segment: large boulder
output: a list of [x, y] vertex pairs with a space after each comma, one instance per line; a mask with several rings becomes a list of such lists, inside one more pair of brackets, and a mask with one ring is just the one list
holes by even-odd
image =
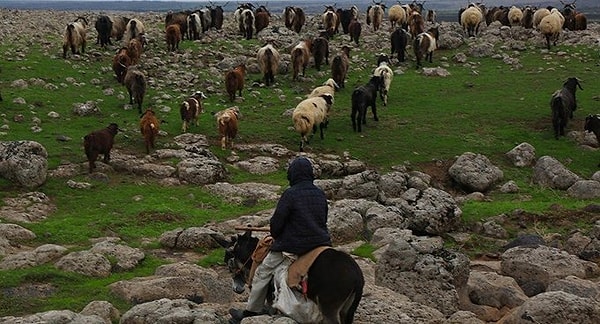
[[21, 269], [33, 267], [50, 262], [62, 256], [66, 253], [67, 249], [61, 246], [52, 244], [44, 244], [31, 251], [25, 251], [8, 255], [0, 261], [0, 269]]
[[567, 195], [580, 199], [595, 199], [600, 198], [600, 182], [592, 180], [579, 180], [567, 189]]
[[0, 142], [0, 177], [3, 177], [21, 186], [28, 188], [35, 188], [45, 183], [47, 175], [48, 158], [48, 154], [46, 150], [40, 143], [33, 141], [14, 141], [10, 142]]
[[55, 266], [60, 270], [77, 273], [92, 277], [105, 278], [109, 276], [111, 272], [111, 265], [109, 260], [102, 254], [89, 251], [79, 251], [70, 253], [64, 256], [55, 263]]
[[498, 167], [494, 166], [486, 156], [469, 152], [466, 152], [457, 158], [457, 159], [448, 171], [453, 180], [457, 182], [460, 186], [468, 190], [482, 192], [488, 191], [494, 184], [503, 178], [503, 172]]
[[579, 176], [572, 172], [562, 165], [559, 161], [552, 157], [548, 156], [543, 156], [538, 159], [534, 168], [533, 182], [543, 187], [565, 190], [572, 186], [576, 182], [580, 179]]
[[419, 233], [425, 233], [433, 235], [439, 235], [454, 230], [460, 222], [462, 212], [457, 203], [449, 193], [435, 188], [430, 187], [424, 190], [420, 190], [412, 188], [406, 191], [402, 197], [407, 204], [402, 203], [400, 206], [407, 218], [408, 228]]
[[207, 306], [184, 299], [170, 299], [165, 298], [148, 302], [136, 305], [123, 314], [119, 324], [136, 324], [159, 323], [182, 324], [197, 323], [216, 324], [220, 324], [224, 323], [222, 318], [218, 316], [211, 306]]

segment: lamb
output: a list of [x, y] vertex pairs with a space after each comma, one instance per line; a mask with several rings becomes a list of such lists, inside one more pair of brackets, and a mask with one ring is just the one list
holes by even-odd
[[[87, 20], [83, 17], [79, 17], [73, 22], [68, 24], [65, 29], [64, 33], [63, 42], [63, 58], [66, 58], [66, 54], [68, 49], [70, 48], [73, 55], [82, 53], [81, 54], [85, 53], [86, 41], [86, 36]], [[79, 52], [78, 48], [81, 48], [81, 52]]]
[[480, 24], [483, 20], [483, 11], [479, 6], [473, 5], [464, 10], [461, 15], [460, 18], [461, 25], [465, 33], [469, 37], [476, 37], [479, 31]]
[[240, 112], [238, 107], [230, 107], [215, 114], [217, 118], [217, 125], [219, 133], [221, 137], [221, 147], [223, 150], [227, 148], [233, 149], [233, 140], [236, 136], [238, 132], [239, 124]]
[[207, 98], [202, 91], [197, 91], [182, 103], [180, 107], [180, 114], [182, 121], [182, 127], [181, 129], [183, 133], [187, 132], [188, 126], [192, 123], [198, 126], [199, 115], [204, 112], [204, 107], [201, 100]]
[[300, 69], [302, 69], [302, 75], [304, 78], [307, 65], [308, 67], [312, 45], [309, 40], [302, 40], [292, 49], [291, 53], [291, 57], [293, 69], [293, 79], [294, 81], [298, 80], [298, 76], [300, 72]]
[[335, 91], [340, 88], [339, 87], [337, 83], [335, 82], [333, 78], [330, 78], [324, 82], [323, 85], [315, 88], [312, 91], [307, 97], [309, 98], [321, 96], [323, 94], [330, 94], [333, 98], [335, 93]]
[[113, 58], [112, 68], [115, 73], [117, 80], [120, 84], [123, 84], [125, 75], [126, 75], [128, 67], [131, 65], [131, 60], [127, 53], [127, 47], [122, 47]]
[[324, 138], [323, 130], [327, 127], [330, 109], [333, 103], [333, 96], [330, 94], [323, 94], [317, 97], [307, 98], [298, 104], [293, 111], [292, 116], [292, 120], [294, 125], [294, 129], [300, 134], [301, 138], [299, 150], [302, 152], [304, 149], [304, 145], [309, 142], [308, 136], [310, 133], [315, 134], [318, 126], [320, 133], [321, 140]]
[[114, 144], [114, 138], [119, 129], [117, 123], [111, 123], [106, 128], [92, 132], [85, 136], [84, 137], [84, 149], [89, 165], [89, 173], [92, 173], [96, 167], [95, 162], [100, 154], [104, 154], [103, 162], [108, 165], [110, 158], [110, 152]]
[[577, 109], [576, 94], [577, 85], [582, 90], [583, 90], [577, 78], [571, 77], [566, 80], [563, 85], [563, 88], [554, 92], [551, 99], [550, 104], [552, 112], [552, 121], [554, 130], [555, 138], [559, 140], [559, 136], [564, 136], [564, 128], [566, 127], [568, 120], [573, 118], [573, 112]]
[[383, 86], [380, 90], [380, 96], [383, 102], [383, 106], [387, 106], [388, 98], [388, 94], [392, 80], [394, 75], [392, 70], [389, 66], [390, 62], [388, 57], [385, 55], [381, 55], [378, 60], [378, 67], [374, 70], [373, 75], [375, 76], [379, 76], [382, 78]]
[[540, 33], [543, 34], [546, 40], [547, 49], [549, 50], [551, 41], [553, 42], [554, 46], [556, 46], [556, 43], [560, 35], [565, 20], [563, 16], [558, 9], [555, 8], [551, 10], [550, 15], [545, 16], [540, 22], [539, 27]]
[[346, 45], [343, 45], [340, 52], [332, 61], [331, 70], [332, 77], [341, 89], [345, 87], [345, 79], [346, 79], [349, 67], [349, 61], [350, 47]]
[[257, 59], [266, 84], [268, 86], [272, 85], [275, 81], [274, 76], [277, 73], [280, 61], [280, 56], [279, 52], [275, 49], [273, 45], [269, 43], [264, 46], [258, 50], [257, 55]]
[[378, 121], [376, 108], [377, 92], [383, 86], [383, 81], [381, 76], [372, 76], [367, 84], [356, 88], [353, 92], [351, 101], [352, 103], [352, 109], [351, 118], [353, 130], [360, 132], [362, 131], [362, 125], [366, 125], [366, 112], [368, 107], [371, 107], [375, 122]]
[[142, 105], [146, 90], [146, 80], [145, 76], [142, 72], [138, 70], [137, 66], [133, 65], [128, 67], [127, 72], [124, 78], [124, 84], [129, 94], [130, 99], [129, 104], [133, 105], [134, 99], [138, 106], [138, 110], [139, 114], [142, 114]]
[[229, 96], [231, 102], [235, 101], [236, 96], [236, 92], [239, 92], [239, 96], [241, 97], [243, 88], [245, 82], [246, 68], [245, 64], [241, 64], [236, 67], [225, 74], [225, 82], [226, 90]]
[[155, 141], [159, 131], [159, 122], [155, 115], [154, 111], [148, 107], [141, 117], [140, 122], [140, 131], [144, 139], [145, 146], [147, 155], [150, 151], [150, 148], [155, 149]]
[[181, 34], [180, 26], [177, 24], [172, 24], [168, 26], [167, 25], [165, 37], [167, 45], [167, 50], [172, 52], [179, 49], [179, 43], [182, 37], [182, 32]]

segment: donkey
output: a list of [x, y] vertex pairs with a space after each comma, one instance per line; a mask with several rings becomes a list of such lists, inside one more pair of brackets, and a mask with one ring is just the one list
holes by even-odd
[[[306, 296], [316, 304], [317, 304], [323, 318], [323, 323], [352, 323], [355, 312], [361, 299], [365, 281], [361, 269], [353, 258], [345, 252], [330, 248], [321, 252], [309, 269], [307, 277], [307, 291]], [[217, 235], [212, 235], [213, 239], [226, 249], [224, 260], [232, 274], [233, 280], [233, 290], [237, 293], [242, 293], [245, 289], [245, 285], [249, 277], [252, 262], [248, 262], [258, 243], [258, 238], [252, 236], [249, 230], [242, 235], [235, 236], [229, 241]]]

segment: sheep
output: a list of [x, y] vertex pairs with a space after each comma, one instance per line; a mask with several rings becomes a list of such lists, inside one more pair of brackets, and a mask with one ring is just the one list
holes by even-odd
[[257, 34], [268, 26], [270, 22], [270, 13], [268, 12], [263, 11], [255, 13], [255, 34]]
[[328, 37], [332, 38], [334, 34], [337, 33], [337, 26], [339, 25], [339, 21], [338, 16], [334, 7], [335, 6], [326, 6], [326, 8], [322, 16], [323, 25]]
[[241, 117], [240, 112], [238, 107], [231, 107], [214, 114], [217, 118], [217, 126], [221, 140], [221, 148], [224, 150], [229, 147], [233, 151], [233, 141], [237, 135], [239, 126], [239, 118]]
[[562, 30], [564, 19], [563, 15], [555, 7], [551, 11], [550, 15], [543, 17], [539, 25], [539, 29], [541, 34], [545, 37], [546, 41], [547, 49], [549, 50], [551, 46], [550, 44], [552, 40], [555, 47], [558, 39]]
[[378, 61], [378, 65], [375, 69], [373, 73], [374, 76], [379, 76], [382, 78], [383, 86], [380, 90], [380, 96], [383, 102], [383, 106], [387, 106], [388, 98], [388, 94], [391, 84], [394, 75], [392, 70], [389, 66], [390, 62], [388, 57], [385, 55], [380, 55]]
[[[175, 24], [179, 26], [180, 34], [180, 40], [183, 40], [186, 35], [188, 35], [188, 20], [189, 12], [178, 12], [174, 13], [170, 10], [165, 17], [165, 26], [167, 27]], [[132, 39], [136, 36], [131, 36]]]
[[376, 109], [377, 93], [382, 87], [383, 81], [381, 76], [372, 76], [368, 83], [365, 85], [358, 87], [353, 91], [351, 99], [352, 105], [351, 119], [353, 130], [360, 132], [362, 131], [362, 125], [366, 125], [366, 112], [368, 107], [371, 107], [375, 122], [378, 121], [377, 113]]
[[140, 131], [144, 139], [144, 142], [147, 154], [151, 153], [150, 152], [150, 148], [155, 149], [155, 144], [156, 138], [158, 135], [160, 124], [159, 126], [159, 121], [156, 117], [154, 112], [151, 108], [147, 108], [140, 118]]
[[122, 47], [116, 54], [113, 58], [112, 68], [115, 73], [117, 80], [120, 84], [123, 84], [125, 75], [126, 75], [128, 67], [131, 65], [131, 60], [127, 53], [127, 47]]
[[123, 38], [126, 28], [127, 25], [130, 19], [126, 17], [111, 17], [112, 27], [110, 36], [115, 38], [116, 41], [121, 41]]
[[413, 47], [417, 62], [416, 66], [417, 70], [421, 65], [421, 58], [425, 55], [425, 60], [432, 63], [432, 59], [433, 53], [437, 48], [437, 43], [439, 39], [439, 31], [438, 27], [433, 27], [426, 32], [419, 34], [415, 40], [414, 39]]
[[269, 43], [259, 49], [257, 53], [257, 58], [259, 65], [260, 69], [263, 74], [265, 84], [268, 86], [272, 85], [275, 81], [274, 75], [277, 73], [279, 67], [280, 61], [280, 54], [271, 43]]
[[380, 2], [376, 3], [374, 1], [374, 5], [370, 6], [367, 12], [368, 20], [367, 18], [367, 23], [372, 22], [374, 32], [375, 31], [379, 30], [381, 24], [383, 20], [384, 13], [386, 8], [385, 4], [384, 4]]
[[114, 144], [114, 138], [119, 130], [117, 123], [111, 123], [106, 128], [92, 132], [84, 136], [84, 149], [89, 165], [89, 173], [92, 173], [96, 167], [95, 162], [100, 154], [103, 154], [103, 162], [108, 165], [110, 158], [110, 152]]
[[346, 79], [349, 67], [349, 63], [350, 47], [344, 44], [341, 49], [340, 53], [333, 58], [331, 65], [331, 71], [332, 77], [339, 86], [341, 88], [345, 88], [345, 79]]
[[362, 31], [362, 27], [360, 22], [356, 19], [352, 18], [348, 28], [351, 37], [351, 41], [352, 39], [358, 47], [359, 44], [359, 39]]
[[[63, 58], [66, 58], [66, 54], [68, 49], [70, 48], [73, 55], [78, 54], [84, 54], [86, 45], [86, 36], [87, 20], [83, 17], [79, 17], [73, 22], [68, 24], [65, 29], [64, 33], [63, 42]], [[81, 48], [81, 52], [78, 51], [79, 47]]]
[[325, 60], [325, 64], [329, 65], [329, 42], [326, 38], [322, 37], [315, 37], [312, 42], [312, 46], [311, 51], [313, 56], [316, 69], [319, 71], [321, 70], [321, 66]]
[[198, 126], [199, 115], [204, 112], [204, 107], [201, 100], [207, 98], [202, 91], [197, 91], [182, 103], [180, 107], [180, 114], [182, 121], [182, 133], [187, 132], [188, 126], [192, 123]]
[[239, 96], [241, 97], [245, 79], [246, 71], [246, 66], [242, 63], [226, 73], [225, 76], [225, 82], [226, 90], [229, 96], [230, 101], [234, 101], [236, 97], [236, 92], [239, 92]]
[[133, 18], [127, 23], [125, 32], [124, 37], [124, 43], [127, 44], [129, 43], [131, 39], [133, 39], [138, 38], [140, 34], [144, 34], [145, 33], [145, 29], [144, 25], [139, 19], [135, 18]]
[[421, 14], [416, 11], [413, 11], [409, 17], [408, 20], [409, 28], [411, 36], [413, 40], [420, 34], [424, 32], [425, 24], [425, 22]]
[[310, 54], [312, 51], [312, 44], [310, 40], [303, 40], [298, 43], [294, 48], [292, 48], [291, 54], [291, 58], [293, 70], [293, 79], [294, 81], [298, 80], [298, 75], [302, 69], [302, 75], [304, 78], [306, 68], [309, 64]]
[[335, 93], [339, 88], [338, 84], [332, 79], [334, 78], [330, 78], [324, 82], [322, 86], [319, 86], [313, 89], [311, 93], [306, 97], [308, 98], [317, 97], [323, 94], [330, 94], [333, 98]]
[[394, 53], [397, 53], [397, 57], [399, 62], [405, 62], [405, 55], [406, 47], [408, 43], [408, 33], [404, 29], [400, 28], [396, 28], [396, 30], [390, 35], [391, 49], [391, 55], [394, 55]]
[[179, 43], [182, 37], [180, 27], [178, 24], [174, 24], [167, 26], [165, 36], [166, 41], [167, 45], [167, 51], [174, 51], [179, 49]]
[[577, 86], [582, 90], [579, 80], [575, 77], [571, 77], [566, 80], [563, 85], [563, 88], [554, 92], [550, 101], [550, 105], [552, 112], [552, 120], [554, 131], [555, 139], [559, 140], [559, 136], [564, 136], [564, 128], [566, 127], [568, 120], [573, 118], [573, 112], [577, 109], [576, 92]]
[[100, 44], [100, 46], [104, 48], [107, 45], [112, 45], [110, 38], [113, 23], [109, 17], [105, 15], [100, 15], [97, 19], [95, 23], [95, 28], [98, 35], [97, 39], [96, 44]]
[[516, 26], [521, 25], [521, 24], [523, 17], [523, 13], [521, 9], [515, 6], [511, 6], [508, 12], [508, 19], [511, 27], [512, 26]]
[[124, 78], [124, 84], [128, 92], [130, 100], [129, 99], [129, 104], [133, 105], [134, 99], [138, 106], [138, 111], [140, 115], [142, 113], [142, 109], [143, 99], [145, 95], [146, 89], [146, 78], [144, 74], [140, 71], [138, 69], [136, 65], [132, 65], [128, 67], [128, 68]]
[[544, 8], [538, 8], [540, 9], [536, 9], [533, 14], [533, 26], [535, 29], [539, 29], [539, 25], [542, 19], [546, 16], [550, 15], [550, 9]]
[[399, 4], [394, 4], [396, 5], [393, 5], [389, 8], [388, 17], [389, 20], [391, 25], [391, 29], [394, 30], [396, 26], [401, 27], [405, 29], [407, 29], [408, 23], [407, 25], [408, 18], [407, 14], [404, 8]]
[[292, 120], [295, 131], [299, 133], [301, 137], [299, 151], [303, 152], [305, 144], [308, 144], [309, 140], [308, 135], [311, 134], [311, 138], [316, 132], [318, 127], [320, 131], [320, 139], [324, 138], [323, 130], [327, 127], [328, 123], [330, 110], [334, 100], [332, 94], [323, 94], [317, 97], [308, 98], [300, 102], [295, 108], [292, 113]]
[[464, 10], [464, 11], [461, 15], [460, 19], [461, 25], [466, 36], [471, 37], [476, 37], [479, 31], [480, 25], [483, 20], [483, 11], [479, 6], [473, 5]]
[[200, 32], [202, 27], [201, 24], [200, 18], [198, 13], [194, 12], [187, 17], [188, 29], [188, 39], [193, 40], [199, 40], [200, 38]]

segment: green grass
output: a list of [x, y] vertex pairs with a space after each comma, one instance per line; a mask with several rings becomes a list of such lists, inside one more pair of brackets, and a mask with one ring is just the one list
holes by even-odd
[[[450, 77], [426, 77], [414, 70], [414, 61], [402, 65], [403, 74], [395, 75], [387, 108], [377, 101], [380, 122], [374, 122], [370, 111], [362, 134], [353, 133], [350, 120], [352, 88], [367, 82], [371, 68], [360, 68], [359, 62], [365, 62], [374, 69], [374, 53], [363, 48], [354, 49], [351, 55], [351, 67], [345, 89], [337, 93], [325, 139], [313, 138], [306, 150], [312, 153], [350, 155], [382, 173], [404, 163], [414, 170], [424, 170], [435, 161], [450, 161], [466, 151], [484, 154], [504, 171], [504, 181], [513, 180], [521, 187], [517, 194], [488, 193], [489, 202], [469, 202], [462, 206], [464, 224], [470, 224], [519, 209], [544, 215], [554, 203], [573, 211], [591, 203], [567, 197], [566, 192], [539, 188], [531, 182], [532, 169], [513, 167], [503, 154], [525, 141], [536, 147], [536, 156], [551, 155], [585, 179], [598, 170], [599, 152], [584, 150], [568, 138], [554, 139], [550, 119], [549, 98], [568, 76], [576, 76], [583, 80], [583, 91], [578, 91], [578, 110], [566, 129], [582, 131], [585, 115], [598, 112], [596, 99], [600, 91], [596, 69], [589, 66], [598, 62], [597, 48], [559, 46], [546, 53], [535, 46], [519, 53], [505, 51], [513, 57], [518, 57], [523, 67], [516, 70], [496, 58], [468, 58], [471, 67], [453, 63], [452, 55], [469, 50], [464, 46], [456, 50], [435, 52], [433, 65], [446, 64]], [[5, 41], [0, 43], [0, 53], [7, 59], [3, 62], [0, 86], [4, 100], [0, 105], [3, 122], [10, 128], [0, 130], [1, 141], [35, 140], [48, 150], [50, 169], [66, 162], [82, 164], [82, 170], [86, 170], [81, 138], [89, 132], [115, 121], [124, 131], [116, 136], [116, 148], [143, 157], [145, 148], [138, 131], [138, 111], [122, 109], [129, 100], [124, 87], [116, 83], [110, 66], [113, 52], [88, 46], [101, 54], [91, 60], [61, 59], [60, 39], [49, 34], [46, 45], [15, 45]], [[22, 224], [38, 236], [31, 245], [50, 243], [68, 246], [72, 251], [91, 247], [90, 238], [116, 235], [132, 246], [147, 249], [158, 248], [157, 243], [145, 244], [148, 238], [155, 240], [166, 231], [220, 221], [274, 207], [273, 203], [260, 202], [252, 207], [232, 204], [210, 194], [200, 186], [160, 187], [154, 179], [111, 172], [109, 182], [91, 180], [84, 171], [73, 180], [93, 183], [90, 190], [72, 190], [65, 185], [66, 179], [51, 178], [39, 189], [50, 197], [58, 209], [42, 222]], [[205, 134], [214, 153], [224, 162], [231, 152], [220, 150], [214, 118], [209, 114], [236, 104], [243, 114], [236, 143], [278, 143], [294, 151], [298, 149], [300, 136], [292, 130], [291, 116], [283, 114], [298, 104], [310, 90], [330, 77], [328, 69], [318, 72], [310, 66], [306, 74], [316, 82], [292, 82], [290, 74], [276, 76], [277, 86], [269, 88], [252, 85], [261, 75], [248, 74], [242, 102], [229, 103], [220, 76], [209, 73], [207, 67], [219, 61], [218, 54], [255, 56], [258, 40], [238, 40], [239, 46], [225, 39], [218, 39], [212, 45], [183, 41], [180, 52], [191, 51], [202, 64], [196, 64], [188, 71], [198, 75], [191, 88], [203, 91], [207, 83], [215, 89], [205, 101], [207, 111], [191, 132]], [[72, 309], [78, 311], [92, 300], [108, 300], [123, 311], [132, 306], [110, 294], [107, 287], [111, 282], [152, 274], [155, 268], [166, 261], [149, 256], [132, 271], [112, 274], [109, 278], [98, 279], [62, 272], [49, 265], [24, 270], [0, 271], [0, 290], [4, 291], [29, 283], [47, 282], [57, 291], [46, 298], [0, 298], [0, 316], [26, 314], [53, 309]], [[160, 128], [169, 135], [158, 139], [158, 148], [170, 147], [173, 137], [180, 134], [179, 103], [189, 93], [174, 84], [161, 89], [149, 87], [144, 106], [171, 107], [170, 112], [158, 111], [159, 118], [165, 121]], [[269, 175], [252, 175], [227, 165], [227, 182], [238, 183], [253, 181], [286, 186], [284, 169]], [[79, 117], [72, 114], [73, 104], [96, 99], [100, 112], [94, 116]], [[25, 90], [9, 86], [14, 80], [40, 78], [58, 89], [48, 89], [31, 83]], [[0, 178], [0, 199], [28, 191]], [[199, 264], [205, 266], [222, 263], [224, 250], [208, 251]], [[468, 249], [479, 252], [497, 249], [495, 243], [475, 237]], [[374, 248], [366, 243], [353, 253], [371, 258]], [[163, 69], [147, 69], [149, 79], [162, 80]], [[559, 231], [558, 225], [541, 220], [537, 228]], [[31, 131], [33, 117], [40, 118], [42, 131], [36, 134]], [[160, 57], [168, 65], [177, 62], [170, 53]], [[17, 96], [26, 99], [26, 106], [11, 103]], [[164, 49], [164, 43], [158, 42], [149, 51]], [[22, 123], [12, 121], [20, 113], [26, 118]], [[236, 152], [242, 159], [252, 157], [251, 153]], [[342, 44], [341, 37], [332, 42], [332, 49]], [[56, 120], [47, 116], [52, 110], [60, 115]], [[115, 95], [105, 95], [104, 90], [114, 88]], [[58, 136], [68, 136], [70, 141], [57, 141]], [[578, 221], [577, 226], [587, 227], [590, 222]], [[72, 86], [70, 77], [81, 86]]]

